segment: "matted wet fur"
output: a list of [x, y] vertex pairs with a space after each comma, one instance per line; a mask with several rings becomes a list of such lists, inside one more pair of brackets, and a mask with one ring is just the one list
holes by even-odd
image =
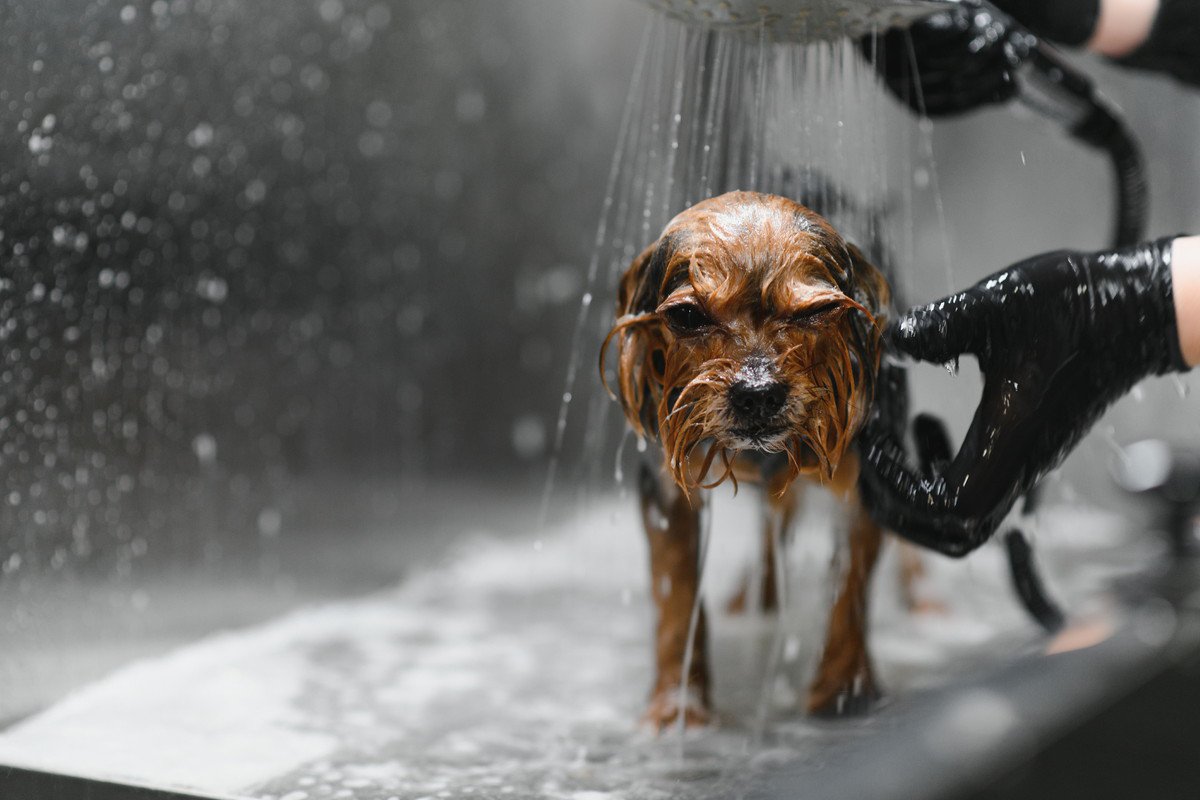
[[877, 694], [865, 640], [867, 587], [883, 534], [859, 505], [854, 487], [858, 464], [849, 446], [874, 402], [889, 292], [884, 276], [818, 214], [784, 197], [737, 191], [700, 202], [677, 216], [627, 270], [620, 282], [616, 323], [605, 341], [602, 355], [616, 344], [617, 396], [634, 431], [661, 444], [661, 464], [644, 465], [639, 485], [643, 520], [650, 543], [653, 596], [658, 614], [656, 641], [657, 678], [646, 719], [658, 728], [682, 717], [689, 724], [702, 724], [710, 717], [705, 615], [699, 603], [699, 515], [706, 490], [728, 479], [761, 482], [778, 517], [787, 522], [795, 511], [799, 476], [825, 486], [844, 500], [850, 520], [849, 562], [830, 619], [822, 659], [808, 693], [807, 709], [812, 713], [837, 714], [867, 709]]

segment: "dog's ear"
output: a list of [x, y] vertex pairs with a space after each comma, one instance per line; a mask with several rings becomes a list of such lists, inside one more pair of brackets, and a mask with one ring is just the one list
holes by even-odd
[[657, 409], [662, 397], [666, 346], [661, 321], [653, 314], [660, 302], [671, 246], [668, 237], [663, 237], [640, 254], [625, 272], [620, 282], [617, 307], [618, 324], [611, 331], [605, 345], [615, 336], [618, 350], [618, 395], [628, 421], [639, 435], [655, 436], [658, 428]]
[[[856, 433], [875, 400], [882, 354], [882, 335], [890, 303], [890, 289], [882, 272], [868, 260], [858, 248], [848, 243], [845, 249], [849, 256], [849, 284], [851, 296], [862, 309], [845, 316], [847, 326], [843, 331], [849, 370], [849, 393], [844, 402], [844, 430], [848, 434]], [[848, 447], [849, 438], [842, 444]]]
[[618, 316], [653, 312], [659, 305], [669, 257], [671, 250], [671, 241], [669, 237], [664, 236], [641, 253], [624, 273], [620, 282], [618, 301]]
[[869, 261], [859, 248], [848, 242], [846, 246], [849, 256], [851, 279], [854, 299], [870, 311], [881, 327], [885, 321], [890, 303], [890, 288], [882, 271]]

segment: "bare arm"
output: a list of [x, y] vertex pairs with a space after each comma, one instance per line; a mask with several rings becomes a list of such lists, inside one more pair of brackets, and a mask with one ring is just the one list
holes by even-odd
[[1172, 277], [1177, 325], [1183, 357], [1190, 367], [1200, 366], [1200, 236], [1176, 238], [1173, 246], [1172, 267]]
[[1160, 5], [1160, 0], [1100, 0], [1096, 26], [1086, 46], [1089, 50], [1113, 58], [1127, 56], [1143, 44], [1149, 36]]

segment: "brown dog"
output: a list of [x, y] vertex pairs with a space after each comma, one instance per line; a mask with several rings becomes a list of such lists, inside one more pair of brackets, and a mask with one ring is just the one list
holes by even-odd
[[[643, 520], [650, 545], [652, 590], [658, 614], [656, 644], [657, 676], [646, 720], [660, 728], [683, 716], [688, 725], [706, 723], [709, 713], [709, 670], [703, 609], [698, 610], [701, 492], [729, 478], [761, 482], [785, 529], [797, 506], [796, 477], [813, 479], [845, 499], [850, 515], [849, 563], [829, 621], [822, 658], [808, 694], [807, 709], [816, 714], [835, 714], [864, 710], [878, 694], [865, 641], [867, 588], [883, 535], [858, 504], [855, 487], [858, 463], [848, 448], [874, 401], [889, 290], [882, 274], [820, 216], [790, 199], [748, 192], [734, 192], [701, 202], [678, 215], [626, 271], [620, 284], [617, 321], [604, 345], [617, 340], [619, 397], [633, 430], [662, 444], [661, 469], [645, 468], [639, 482]], [[773, 600], [773, 538], [768, 536], [765, 605]]]

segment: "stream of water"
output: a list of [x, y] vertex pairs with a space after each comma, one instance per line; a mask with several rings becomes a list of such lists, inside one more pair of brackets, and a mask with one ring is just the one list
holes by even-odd
[[[623, 421], [602, 389], [594, 367], [599, 343], [612, 323], [616, 284], [621, 273], [674, 215], [700, 200], [737, 188], [788, 195], [819, 211], [868, 253], [890, 278], [897, 305], [904, 305], [912, 282], [934, 276], [948, 290], [954, 285], [930, 126], [920, 124], [885, 91], [854, 40], [846, 38], [807, 45], [770, 43], [761, 32], [703, 30], [659, 17], [648, 25], [633, 75], [579, 311], [554, 439], [553, 456], [543, 506], [569, 485], [605, 492], [612, 482], [612, 449]], [[916, 232], [929, 226], [942, 241], [943, 264], [915, 265]]]

